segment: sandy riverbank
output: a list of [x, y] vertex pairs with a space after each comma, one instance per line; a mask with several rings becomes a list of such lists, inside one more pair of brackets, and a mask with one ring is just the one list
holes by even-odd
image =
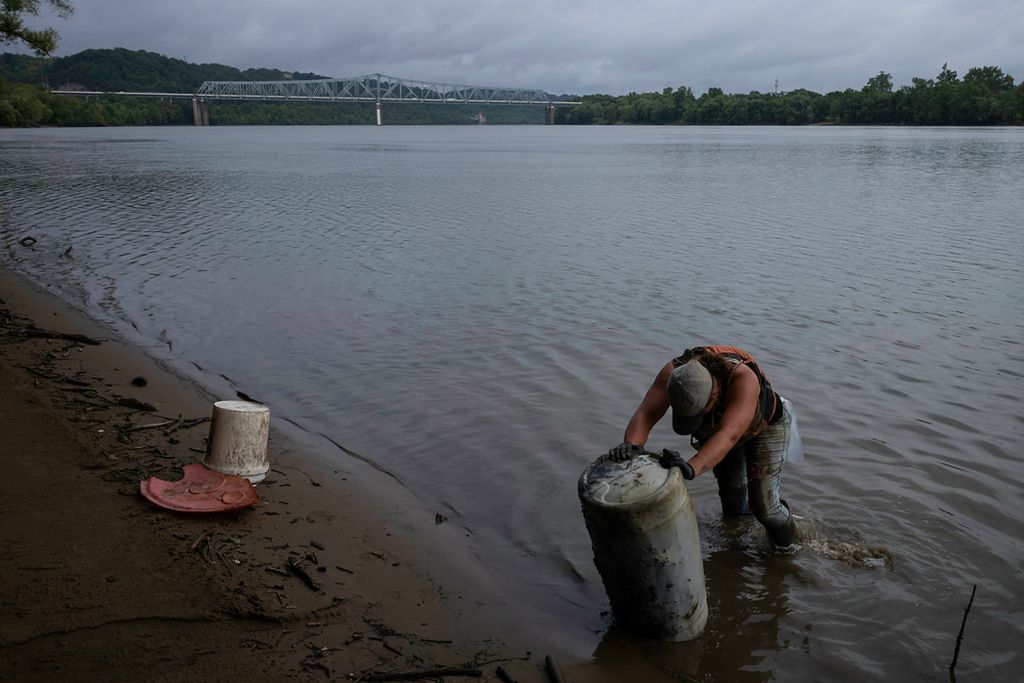
[[[0, 479], [0, 607], [0, 679], [5, 680], [268, 680], [365, 680], [370, 673], [452, 668], [479, 670], [483, 680], [495, 680], [498, 664], [520, 681], [545, 680], [543, 638], [488, 632], [457, 595], [450, 594], [428, 572], [422, 542], [403, 537], [403, 530], [366, 503], [362, 486], [344, 471], [319, 468], [275, 430], [271, 437], [271, 474], [258, 488], [264, 504], [241, 514], [189, 516], [160, 511], [138, 495], [138, 482], [145, 477], [179, 478], [182, 464], [201, 461], [209, 423], [187, 421], [208, 416], [213, 397], [166, 370], [42, 289], [0, 270], [0, 453], [5, 471]], [[300, 561], [319, 586], [316, 590], [285, 570], [289, 560]], [[186, 421], [172, 428], [133, 429], [180, 417]], [[144, 387], [132, 385], [135, 377], [147, 379]]]

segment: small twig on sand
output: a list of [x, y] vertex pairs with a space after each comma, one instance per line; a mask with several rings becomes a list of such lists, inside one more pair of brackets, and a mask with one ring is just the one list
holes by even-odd
[[61, 391], [79, 393], [90, 398], [94, 398], [106, 401], [108, 399], [103, 398], [97, 391], [91, 388], [78, 386], [60, 386]]
[[495, 673], [500, 680], [504, 683], [518, 683], [502, 666], [498, 666]]
[[976, 591], [977, 585], [974, 583], [968, 605], [965, 610], [957, 638], [953, 660], [949, 668], [951, 676], [954, 674], [954, 671], [957, 664], [966, 624], [969, 612], [973, 603]]
[[314, 614], [321, 612], [325, 610], [331, 609], [341, 604], [345, 601], [344, 598], [339, 597], [335, 596], [330, 604], [317, 608], [313, 609], [312, 612]]
[[287, 566], [288, 570], [298, 577], [311, 589], [318, 592], [322, 589], [320, 586], [303, 567], [293, 560], [289, 560], [286, 566]]
[[370, 682], [375, 681], [387, 681], [416, 680], [426, 678], [439, 678], [448, 676], [475, 677], [482, 677], [483, 671], [476, 669], [450, 668], [439, 668], [426, 670], [386, 673], [375, 673], [365, 676], [362, 680]]
[[486, 660], [480, 661], [476, 660], [472, 661], [474, 665], [480, 667], [500, 662], [515, 661], [529, 661], [532, 655], [528, 654], [520, 657], [516, 657], [508, 656]]
[[209, 533], [203, 533], [192, 543], [189, 549], [191, 551], [197, 551], [204, 547], [209, 545]]
[[200, 418], [183, 419], [179, 418], [181, 424], [177, 428], [183, 429], [187, 429], [195, 426], [202, 423], [210, 421], [211, 417], [198, 417]]
[[168, 427], [176, 424], [181, 421], [179, 417], [178, 419], [174, 419], [156, 423], [137, 425], [127, 427], [121, 430], [124, 433], [129, 433], [138, 431]]

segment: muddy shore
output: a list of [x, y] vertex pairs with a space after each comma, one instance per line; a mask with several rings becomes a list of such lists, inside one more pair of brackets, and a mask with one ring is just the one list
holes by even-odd
[[[365, 487], [348, 470], [320, 467], [274, 428], [271, 434], [271, 473], [257, 489], [263, 500], [259, 507], [238, 513], [191, 516], [160, 510], [138, 495], [139, 481], [150, 476], [179, 479], [183, 464], [202, 461], [211, 403], [218, 398], [179, 377], [42, 289], [0, 269], [0, 456], [5, 470], [0, 478], [0, 680], [238, 680], [387, 680], [373, 675], [459, 668], [471, 677], [447, 676], [443, 680], [498, 680], [498, 665], [517, 681], [545, 681], [545, 655], [554, 654], [576, 681], [601, 679], [598, 673], [545, 647], [542, 634], [507, 633], [507, 622], [486, 619], [486, 605], [449, 590], [432, 572], [424, 538], [412, 539], [406, 527], [366, 501]], [[289, 563], [303, 567], [309, 582], [290, 569]]]

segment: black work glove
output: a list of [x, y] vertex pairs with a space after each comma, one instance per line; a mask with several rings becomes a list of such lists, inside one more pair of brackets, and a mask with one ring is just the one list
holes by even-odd
[[684, 479], [689, 480], [693, 480], [695, 476], [695, 472], [693, 468], [682, 454], [676, 451], [665, 448], [658, 464], [667, 469], [678, 466]]
[[624, 462], [643, 452], [642, 447], [627, 441], [624, 441], [608, 451], [608, 455], [609, 459], [615, 462]]

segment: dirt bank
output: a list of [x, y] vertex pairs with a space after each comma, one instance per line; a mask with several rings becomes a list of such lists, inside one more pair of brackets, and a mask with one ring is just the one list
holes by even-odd
[[[498, 664], [520, 681], [544, 681], [544, 647], [488, 631], [426, 572], [421, 543], [407, 538], [363, 500], [359, 483], [342, 471], [319, 468], [274, 430], [271, 437], [272, 472], [258, 488], [264, 504], [246, 512], [209, 516], [187, 516], [159, 510], [138, 495], [138, 481], [149, 476], [180, 478], [182, 465], [202, 460], [212, 398], [43, 291], [0, 269], [0, 576], [0, 679], [5, 680], [267, 680], [369, 680], [372, 673], [454, 668], [480, 671], [479, 680], [497, 680]], [[312, 580], [307, 583], [287, 566], [299, 564]]]

